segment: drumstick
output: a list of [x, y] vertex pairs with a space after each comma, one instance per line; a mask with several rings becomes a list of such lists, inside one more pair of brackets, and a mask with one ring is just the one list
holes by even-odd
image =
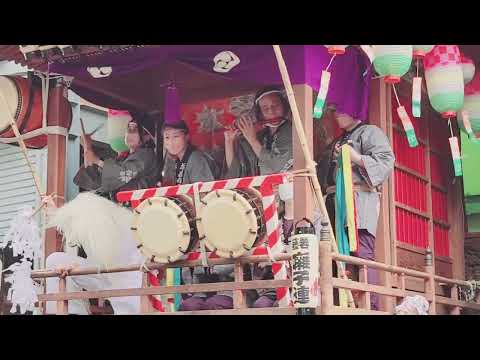
[[91, 132], [88, 135], [92, 136], [99, 130], [104, 127], [105, 123], [101, 124]]

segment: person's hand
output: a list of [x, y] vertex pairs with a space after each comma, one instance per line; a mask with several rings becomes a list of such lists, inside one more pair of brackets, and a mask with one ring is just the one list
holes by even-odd
[[333, 156], [334, 160], [337, 160], [339, 155], [340, 155], [341, 147], [339, 143], [337, 142], [334, 146]]
[[240, 132], [241, 131], [233, 129], [229, 129], [224, 132], [225, 142], [225, 144], [228, 145], [233, 144], [236, 137]]
[[71, 264], [69, 265], [59, 265], [55, 268], [55, 272], [62, 278], [64, 278], [69, 275], [71, 271], [79, 267], [78, 266], [77, 264]]
[[240, 117], [237, 124], [239, 129], [243, 135], [247, 140], [247, 141], [251, 142], [256, 140], [256, 130], [254, 126], [254, 122], [252, 117], [249, 115], [245, 115], [241, 117]]
[[162, 182], [160, 181], [159, 180], [156, 184], [157, 187], [162, 187]]

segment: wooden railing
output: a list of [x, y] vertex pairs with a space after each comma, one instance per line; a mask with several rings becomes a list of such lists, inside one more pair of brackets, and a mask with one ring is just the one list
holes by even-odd
[[[466, 308], [480, 311], [480, 303], [468, 303], [458, 299], [458, 287], [470, 285], [465, 281], [446, 278], [433, 274], [430, 259], [426, 258], [425, 271], [419, 271], [362, 259], [355, 257], [336, 254], [331, 251], [330, 241], [320, 241], [320, 291], [321, 297], [320, 306], [315, 310], [317, 314], [389, 314], [393, 312], [376, 311], [370, 310], [370, 293], [375, 293], [381, 296], [394, 297], [398, 303], [408, 296], [421, 295], [425, 297], [430, 304], [429, 314], [437, 314], [436, 305], [441, 304], [447, 306], [450, 314], [460, 314], [461, 310]], [[130, 296], [141, 296], [141, 314], [169, 315], [204, 314], [252, 314], [256, 315], [267, 314], [296, 314], [295, 307], [283, 307], [256, 309], [247, 307], [245, 290], [270, 288], [291, 287], [291, 280], [260, 280], [244, 281], [243, 270], [243, 264], [271, 262], [269, 256], [249, 256], [236, 259], [209, 259], [209, 265], [234, 264], [235, 270], [235, 278], [233, 282], [226, 282], [171, 286], [148, 287], [145, 274], [142, 288], [71, 292], [66, 292], [66, 278], [60, 278], [58, 293], [46, 294], [39, 295], [39, 302], [57, 301], [57, 314], [68, 314], [68, 300], [77, 299], [108, 298]], [[228, 310], [209, 310], [168, 313], [154, 312], [149, 308], [148, 295], [161, 295], [177, 293], [191, 293], [220, 291], [233, 290], [234, 309]], [[365, 281], [357, 281], [340, 279], [332, 275], [332, 265], [333, 261], [337, 261], [358, 266], [360, 270], [361, 278], [366, 279], [367, 270], [370, 268], [396, 275], [399, 280], [399, 284], [396, 288], [370, 284]], [[354, 290], [358, 291], [361, 295], [356, 308], [343, 308], [334, 305], [334, 288]], [[139, 270], [140, 264], [110, 269], [84, 268], [71, 271], [70, 276], [77, 276], [102, 273], [115, 273]], [[147, 263], [146, 267], [151, 270], [158, 269], [203, 266], [200, 261], [181, 261], [171, 264]], [[405, 282], [406, 277], [417, 278], [425, 283], [425, 292], [415, 292], [406, 289]], [[32, 279], [42, 279], [59, 276], [55, 271], [44, 270], [32, 272]], [[450, 296], [440, 296], [435, 293], [436, 284], [441, 284], [451, 286]], [[276, 257], [276, 261], [290, 261], [290, 254], [282, 254]]]

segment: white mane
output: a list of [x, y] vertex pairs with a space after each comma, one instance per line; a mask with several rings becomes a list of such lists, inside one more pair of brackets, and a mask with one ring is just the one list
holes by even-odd
[[85, 252], [89, 260], [99, 265], [110, 267], [121, 265], [125, 265], [129, 255], [136, 251], [136, 245], [130, 229], [132, 223], [133, 215], [131, 211], [92, 193], [86, 192], [80, 194], [74, 199], [55, 211], [49, 223], [50, 226], [54, 226], [64, 235], [69, 246], [81, 246]]

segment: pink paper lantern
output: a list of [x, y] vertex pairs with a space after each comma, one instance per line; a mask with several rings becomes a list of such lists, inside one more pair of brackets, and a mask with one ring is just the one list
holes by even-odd
[[454, 117], [459, 110], [462, 109], [464, 100], [464, 88], [463, 75], [460, 57], [460, 52], [457, 45], [436, 45], [434, 49], [425, 56], [424, 61], [425, 76], [429, 98], [432, 106], [437, 112], [441, 113], [444, 118]]

